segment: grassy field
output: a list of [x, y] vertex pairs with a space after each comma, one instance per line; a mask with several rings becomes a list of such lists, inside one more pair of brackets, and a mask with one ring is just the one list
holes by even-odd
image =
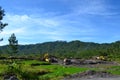
[[110, 67], [107, 71], [111, 73], [116, 75], [120, 75], [120, 66], [113, 66], [111, 67]]
[[64, 77], [75, 73], [82, 72], [87, 70], [87, 68], [83, 68], [71, 66], [66, 66], [55, 64], [51, 64], [47, 62], [43, 62], [35, 60], [18, 61], [16, 61], [12, 63], [11, 63], [10, 59], [8, 62], [8, 60], [6, 61], [0, 61], [1, 65], [0, 63], [0, 74], [1, 74], [0, 78], [2, 79], [3, 77], [2, 75], [9, 73], [13, 73], [17, 75], [19, 78], [21, 80], [25, 79], [26, 80], [30, 79], [31, 80], [58, 80]]
[[0, 80], [4, 79], [3, 78], [3, 75], [7, 74], [11, 74], [12, 73], [16, 74], [19, 79], [20, 80], [59, 80], [65, 77], [66, 76], [77, 73], [86, 71], [87, 70], [93, 69], [94, 70], [101, 70], [99, 69], [104, 68], [106, 71], [111, 73], [114, 74], [120, 75], [120, 66], [113, 66], [115, 65], [109, 66], [105, 66], [107, 65], [103, 66], [103, 65], [96, 68], [81, 67], [73, 66], [66, 66], [58, 64], [53, 64], [46, 62], [44, 62], [36, 60], [22, 60], [24, 61], [19, 60], [15, 61], [7, 60], [1, 60], [0, 63]]

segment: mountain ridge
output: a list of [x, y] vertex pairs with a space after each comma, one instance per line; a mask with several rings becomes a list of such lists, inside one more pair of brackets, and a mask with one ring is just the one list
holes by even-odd
[[[110, 43], [104, 43], [100, 44], [100, 43], [89, 42], [85, 42], [77, 40], [73, 40], [75, 41], [66, 42], [68, 41], [60, 41], [48, 42], [40, 43], [25, 45], [19, 45], [18, 48], [19, 52], [17, 53], [22, 54], [42, 54], [47, 53], [52, 54], [58, 56], [66, 56], [70, 57], [70, 56], [74, 57], [78, 57], [80, 58], [84, 56], [85, 57], [89, 57], [99, 55], [107, 56], [110, 55], [108, 56], [113, 55], [119, 55], [120, 53], [120, 41], [118, 41]], [[0, 49], [0, 53], [5, 53], [9, 54], [9, 52], [10, 50], [8, 45], [4, 46], [1, 46]]]

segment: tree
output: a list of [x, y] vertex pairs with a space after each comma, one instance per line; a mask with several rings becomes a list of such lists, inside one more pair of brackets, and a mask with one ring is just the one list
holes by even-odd
[[[5, 17], [4, 11], [5, 13], [4, 9], [3, 9], [0, 7], [0, 32], [4, 30], [2, 29], [9, 24], [5, 23], [2, 23], [1, 21], [3, 18], [4, 15]], [[4, 39], [2, 38], [0, 40], [1, 41]]]
[[16, 40], [16, 37], [14, 33], [9, 37], [8, 42], [9, 40], [9, 46], [12, 52], [10, 53], [14, 54], [18, 53], [18, 40]]

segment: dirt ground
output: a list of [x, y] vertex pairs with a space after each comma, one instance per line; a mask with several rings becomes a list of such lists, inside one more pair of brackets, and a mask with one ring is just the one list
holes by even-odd
[[91, 70], [81, 73], [74, 74], [67, 77], [62, 80], [120, 80], [120, 76], [110, 74], [110, 73], [102, 71], [96, 71]]
[[110, 74], [110, 73], [104, 71], [106, 70], [105, 67], [108, 66], [109, 67], [115, 65], [120, 65], [114, 62], [106, 62], [105, 60], [105, 62], [97, 64], [82, 64], [84, 65], [78, 64], [72, 64], [72, 66], [84, 67], [93, 68], [98, 68], [102, 71], [95, 71], [91, 70], [81, 73], [74, 74], [66, 77], [62, 80], [120, 80], [120, 76]]
[[118, 78], [90, 78], [92, 79], [84, 78], [80, 78], [68, 79], [63, 79], [66, 80], [120, 80], [120, 77], [116, 77]]

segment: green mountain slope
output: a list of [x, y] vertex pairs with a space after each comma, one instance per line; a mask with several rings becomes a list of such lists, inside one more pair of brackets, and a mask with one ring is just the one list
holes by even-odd
[[[81, 58], [85, 57], [83, 58], [88, 58], [92, 56], [98, 56], [100, 55], [112, 57], [114, 56], [115, 57], [120, 57], [119, 54], [120, 56], [120, 41], [117, 41], [113, 43], [105, 43], [101, 44], [90, 42], [83, 42], [76, 40], [77, 41], [65, 42], [67, 41], [62, 41], [48, 42], [35, 44], [25, 45], [19, 45], [19, 54], [40, 54], [47, 53], [57, 56], [61, 56], [70, 57]], [[1, 55], [3, 53], [8, 53], [9, 55], [10, 51], [10, 50], [8, 46], [2, 46], [0, 47], [0, 51]]]

